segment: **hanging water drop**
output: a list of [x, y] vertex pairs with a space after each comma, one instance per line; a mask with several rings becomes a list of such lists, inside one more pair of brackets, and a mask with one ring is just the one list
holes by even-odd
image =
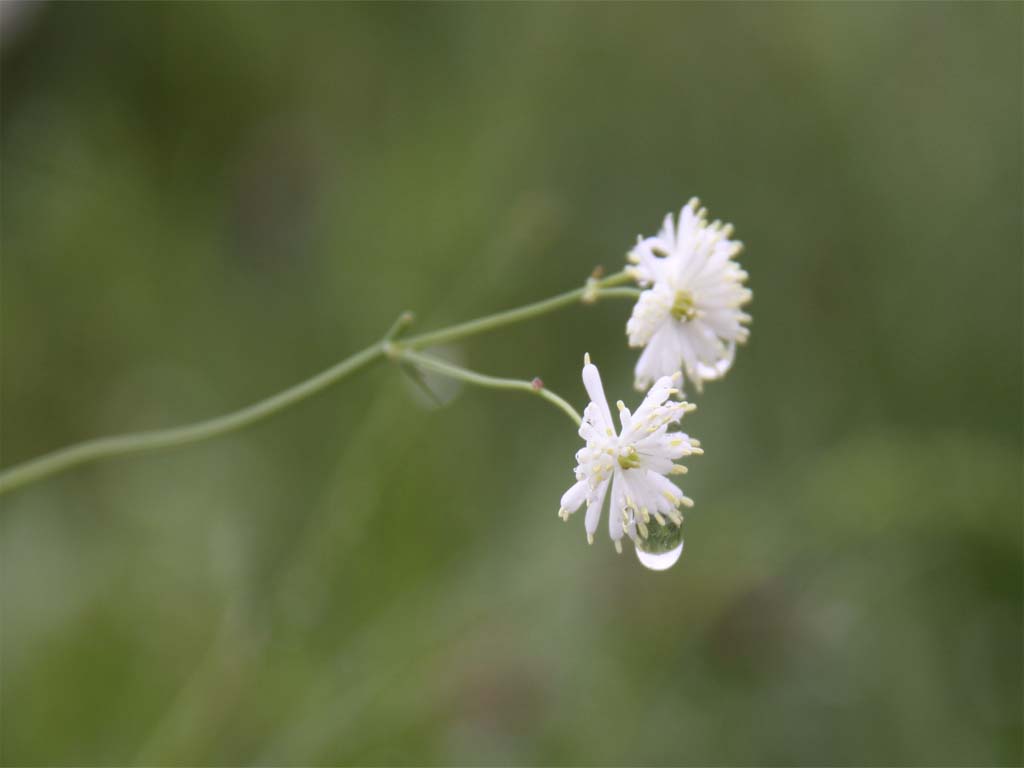
[[683, 543], [682, 542], [674, 549], [664, 553], [654, 554], [641, 550], [638, 546], [636, 549], [637, 556], [642, 565], [649, 569], [659, 571], [666, 570], [675, 564], [679, 559], [683, 549]]
[[636, 553], [639, 560], [646, 568], [659, 571], [668, 569], [679, 560], [684, 546], [683, 542], [681, 526], [667, 521], [665, 525], [649, 525], [648, 530], [648, 537], [636, 539]]

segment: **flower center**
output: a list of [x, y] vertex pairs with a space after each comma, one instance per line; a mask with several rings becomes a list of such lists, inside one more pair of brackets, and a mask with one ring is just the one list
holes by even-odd
[[675, 295], [673, 303], [670, 312], [675, 319], [686, 322], [693, 319], [696, 315], [696, 311], [692, 294], [688, 291], [684, 290], [678, 290]]
[[641, 463], [640, 457], [634, 445], [630, 445], [627, 449], [618, 455], [618, 461], [619, 465], [623, 470], [635, 468], [639, 467]]

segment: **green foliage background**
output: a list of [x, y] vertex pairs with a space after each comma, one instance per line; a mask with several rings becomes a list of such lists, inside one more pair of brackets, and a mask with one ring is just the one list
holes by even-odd
[[[91, 465], [2, 499], [2, 760], [8, 764], [1019, 764], [1022, 759], [1021, 318], [1022, 252], [1022, 7], [1018, 4], [63, 4], [6, 6], [2, 82], [2, 452], [5, 466], [88, 436], [189, 422], [244, 405], [306, 377], [377, 338], [401, 310], [416, 309], [422, 331], [576, 287], [598, 263], [615, 270], [633, 241], [694, 194], [737, 228], [755, 295], [753, 335], [726, 381], [709, 385], [685, 426], [707, 449], [690, 463], [686, 554], [674, 570], [658, 575], [555, 517], [579, 441], [563, 417], [537, 399], [466, 389], [446, 409], [427, 409], [399, 372], [383, 364], [260, 426], [196, 447]], [[626, 302], [570, 309], [448, 350], [489, 374], [535, 376], [582, 407], [581, 354], [593, 354], [612, 396], [633, 400]]]

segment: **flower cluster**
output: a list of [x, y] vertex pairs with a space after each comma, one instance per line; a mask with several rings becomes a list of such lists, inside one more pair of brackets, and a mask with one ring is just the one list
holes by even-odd
[[559, 515], [564, 521], [585, 504], [585, 530], [591, 544], [607, 501], [609, 535], [620, 553], [624, 535], [634, 542], [639, 559], [649, 568], [664, 569], [676, 562], [683, 548], [680, 509], [694, 504], [668, 476], [685, 474], [686, 468], [675, 461], [702, 452], [699, 441], [671, 428], [696, 406], [681, 400], [683, 375], [700, 391], [704, 381], [719, 379], [732, 367], [736, 346], [748, 339], [750, 316], [741, 309], [753, 296], [744, 283], [748, 275], [734, 259], [743, 246], [732, 238], [732, 226], [707, 220], [707, 213], [694, 198], [682, 209], [677, 220], [668, 214], [658, 235], [640, 239], [629, 254], [627, 274], [643, 288], [626, 327], [630, 346], [644, 348], [635, 366], [634, 386], [647, 394], [634, 414], [618, 400], [619, 429], [613, 420], [597, 368], [586, 355], [582, 376], [590, 401], [583, 414], [579, 434], [586, 445], [576, 453], [575, 482], [561, 497]]
[[732, 366], [736, 344], [747, 340], [750, 316], [740, 309], [753, 295], [743, 284], [748, 274], [733, 260], [743, 246], [731, 238], [733, 228], [718, 221], [708, 223], [707, 214], [695, 197], [681, 211], [677, 223], [669, 213], [656, 237], [640, 238], [628, 257], [632, 265], [630, 273], [644, 289], [627, 324], [627, 331], [630, 347], [644, 347], [635, 369], [635, 386], [642, 391], [658, 378], [682, 370], [700, 391], [703, 381], [721, 378]]

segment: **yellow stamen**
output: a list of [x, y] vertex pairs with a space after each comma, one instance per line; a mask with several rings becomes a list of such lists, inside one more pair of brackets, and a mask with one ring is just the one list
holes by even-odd
[[674, 301], [670, 310], [671, 315], [677, 320], [684, 321], [689, 321], [695, 318], [697, 313], [692, 294], [688, 291], [680, 290], [675, 293]]

